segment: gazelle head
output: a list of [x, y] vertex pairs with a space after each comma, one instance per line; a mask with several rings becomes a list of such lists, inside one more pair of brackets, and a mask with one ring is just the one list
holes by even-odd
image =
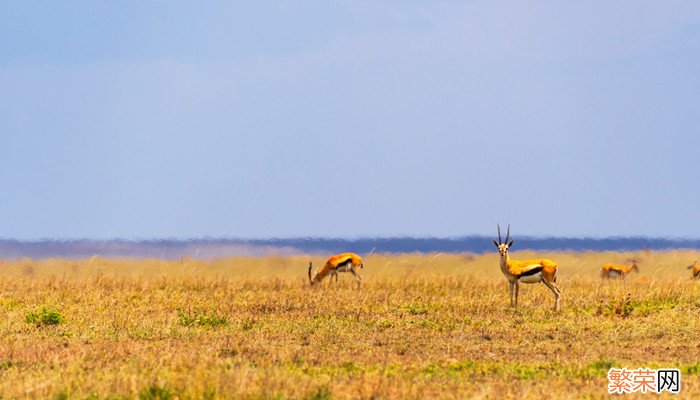
[[509, 237], [509, 233], [510, 225], [508, 225], [507, 235], [506, 238], [505, 242], [502, 242], [501, 237], [500, 229], [500, 225], [498, 224], [497, 223], [498, 233], [498, 241], [497, 243], [494, 239], [494, 243], [498, 249], [501, 256], [502, 257], [506, 257], [508, 254], [508, 249], [513, 245], [514, 241], [512, 241], [508, 242], [510, 238]]
[[630, 271], [635, 271], [633, 272], [639, 273], [638, 262], [636, 259], [632, 259], [630, 260], [629, 260], [631, 267]]
[[697, 264], [698, 266], [698, 262], [696, 261], [695, 260], [692, 264], [687, 267], [688, 270], [692, 270]]

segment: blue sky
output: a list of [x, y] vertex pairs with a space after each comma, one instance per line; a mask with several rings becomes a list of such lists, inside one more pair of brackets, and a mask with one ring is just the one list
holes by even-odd
[[274, 237], [443, 236], [494, 234], [496, 222], [512, 224], [514, 235], [618, 236], [637, 235], [697, 238], [699, 183], [695, 173], [700, 146], [700, 2], [686, 1], [501, 2], [495, 1], [390, 1], [180, 2], [176, 1], [66, 2], [31, 1], [0, 3], [0, 238], [115, 238]]

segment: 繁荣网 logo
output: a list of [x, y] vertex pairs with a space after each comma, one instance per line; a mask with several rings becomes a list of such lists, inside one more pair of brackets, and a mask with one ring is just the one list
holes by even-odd
[[607, 374], [609, 382], [608, 389], [608, 394], [620, 394], [640, 392], [641, 393], [660, 393], [664, 392], [679, 393], [681, 388], [681, 377], [680, 370], [676, 368], [653, 370], [655, 369], [641, 368], [634, 370], [629, 370], [625, 368], [611, 368]]

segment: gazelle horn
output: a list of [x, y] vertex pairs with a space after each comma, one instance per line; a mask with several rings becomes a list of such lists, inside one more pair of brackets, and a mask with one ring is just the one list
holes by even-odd
[[508, 225], [507, 236], [505, 242], [507, 244], [509, 240], [509, 236], [510, 234], [509, 232], [510, 228], [510, 224]]
[[501, 237], [500, 229], [500, 225], [498, 224], [497, 223], [498, 233], [499, 245], [502, 244]]

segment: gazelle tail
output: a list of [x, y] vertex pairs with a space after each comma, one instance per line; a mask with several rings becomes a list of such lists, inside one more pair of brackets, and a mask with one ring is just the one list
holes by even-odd
[[309, 262], [308, 273], [308, 277], [310, 285], [313, 286], [313, 283], [311, 275], [312, 271], [312, 262]]

